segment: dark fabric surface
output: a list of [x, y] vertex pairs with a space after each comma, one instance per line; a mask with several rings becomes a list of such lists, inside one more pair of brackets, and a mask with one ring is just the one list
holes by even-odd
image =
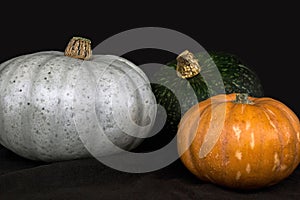
[[249, 192], [244, 192], [231, 190], [208, 183], [204, 183], [193, 176], [182, 164], [179, 160], [160, 170], [147, 173], [135, 174], [122, 172], [109, 168], [93, 158], [51, 163], [47, 163], [31, 161], [20, 157], [0, 145], [0, 200], [20, 199], [24, 200], [45, 199], [274, 199], [300, 199], [300, 169], [299, 167], [286, 179], [274, 186], [267, 188]]

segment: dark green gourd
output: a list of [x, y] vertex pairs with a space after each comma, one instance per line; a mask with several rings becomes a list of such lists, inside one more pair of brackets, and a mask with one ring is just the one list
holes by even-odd
[[[166, 145], [176, 134], [178, 125], [183, 114], [194, 105], [212, 96], [223, 93], [246, 93], [253, 97], [262, 97], [264, 94], [260, 80], [256, 73], [251, 69], [243, 64], [239, 57], [230, 53], [220, 52], [203, 52], [193, 55], [190, 51], [185, 51], [177, 57], [177, 59], [169, 63], [163, 68], [157, 71], [155, 75], [155, 83], [151, 84], [152, 89], [158, 103], [165, 108], [167, 116], [167, 120], [162, 130], [154, 136], [145, 140], [143, 145], [153, 148], [160, 148]], [[158, 118], [161, 113], [158, 110]]]

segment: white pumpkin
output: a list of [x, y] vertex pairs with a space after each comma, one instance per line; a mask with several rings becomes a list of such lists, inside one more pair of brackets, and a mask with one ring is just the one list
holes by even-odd
[[[145, 74], [135, 65], [126, 59], [112, 55], [91, 55], [90, 41], [80, 38], [73, 38], [66, 49], [65, 53], [56, 51], [45, 51], [17, 57], [0, 64], [0, 143], [7, 148], [19, 155], [33, 160], [56, 161], [82, 158], [91, 156], [80, 137], [78, 129], [85, 130], [88, 123], [77, 121], [76, 115], [95, 113], [96, 119], [87, 119], [88, 120], [97, 120], [98, 125], [103, 128], [105, 135], [97, 138], [106, 137], [116, 145], [125, 150], [130, 150], [138, 146], [142, 141], [141, 137], [146, 137], [153, 125], [156, 114], [156, 102], [150, 87], [149, 81]], [[104, 140], [99, 142], [101, 155], [107, 155], [113, 153], [112, 144]], [[94, 102], [93, 106], [83, 112], [75, 112], [88, 102]], [[85, 116], [79, 116], [77, 119], [86, 119]], [[131, 125], [136, 122], [136, 126]]]

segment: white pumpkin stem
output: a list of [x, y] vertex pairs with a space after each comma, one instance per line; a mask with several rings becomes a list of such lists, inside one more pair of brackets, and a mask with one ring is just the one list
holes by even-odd
[[201, 70], [201, 68], [198, 62], [198, 60], [190, 51], [186, 50], [183, 52], [176, 58], [177, 62], [177, 66], [176, 70], [179, 77], [180, 76], [182, 78], [191, 78], [199, 74]]
[[234, 101], [235, 103], [248, 104], [253, 104], [253, 100], [252, 102], [248, 97], [250, 96], [246, 93], [237, 93], [236, 95], [236, 99]]
[[92, 54], [91, 45], [91, 41], [88, 39], [80, 37], [73, 37], [69, 42], [65, 50], [65, 56], [86, 60], [90, 58]]

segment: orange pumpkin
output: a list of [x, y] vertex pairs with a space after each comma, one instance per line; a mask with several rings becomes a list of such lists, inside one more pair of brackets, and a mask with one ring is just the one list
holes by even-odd
[[249, 97], [245, 94], [231, 94], [225, 95], [221, 94], [210, 98], [192, 107], [183, 117], [180, 122], [177, 137], [178, 152], [181, 160], [186, 167], [201, 180], [208, 181], [223, 186], [236, 189], [256, 189], [276, 184], [290, 175], [295, 169], [299, 163], [300, 159], [300, 129], [299, 120], [293, 111], [284, 104], [277, 100], [270, 98], [257, 98]]

